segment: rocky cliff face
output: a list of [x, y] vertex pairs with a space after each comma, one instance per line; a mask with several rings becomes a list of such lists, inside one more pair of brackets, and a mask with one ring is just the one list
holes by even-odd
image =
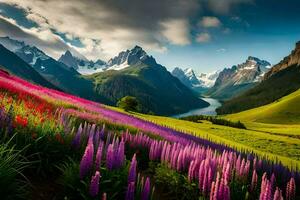
[[210, 96], [221, 99], [228, 99], [248, 89], [256, 84], [262, 80], [264, 75], [270, 68], [271, 64], [264, 60], [259, 59], [255, 57], [249, 56], [247, 60], [243, 63], [238, 65], [233, 66], [230, 68], [226, 68], [222, 71], [220, 73], [214, 85], [209, 92]]
[[291, 66], [298, 65], [296, 66], [300, 65], [300, 41], [296, 43], [296, 47], [295, 48], [291, 53], [289, 56], [285, 57], [282, 61], [277, 64], [273, 66], [269, 72], [265, 74], [264, 79], [268, 79], [269, 78], [280, 71], [281, 71]]

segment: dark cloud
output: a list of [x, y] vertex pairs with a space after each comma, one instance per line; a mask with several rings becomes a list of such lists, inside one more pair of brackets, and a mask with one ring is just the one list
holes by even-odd
[[55, 57], [57, 57], [63, 52], [70, 48], [66, 43], [54, 35], [53, 36], [50, 32], [51, 36], [46, 40], [44, 40], [38, 37], [40, 34], [40, 36], [44, 34], [46, 37], [49, 32], [39, 33], [35, 30], [31, 30], [25, 31], [22, 27], [18, 26], [14, 20], [6, 18], [0, 16], [0, 36], [8, 36], [14, 39], [20, 40], [25, 42], [30, 45], [35, 45], [42, 49], [44, 51], [50, 54]]

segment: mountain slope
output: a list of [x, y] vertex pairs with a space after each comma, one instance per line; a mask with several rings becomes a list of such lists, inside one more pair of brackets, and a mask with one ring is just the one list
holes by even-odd
[[98, 101], [101, 101], [105, 103], [109, 103], [111, 102], [101, 96], [101, 94], [96, 94], [94, 91], [94, 86], [92, 82], [84, 78], [73, 68], [71, 68], [62, 63], [57, 61], [46, 54], [35, 46], [30, 46], [22, 42], [6, 37], [0, 38], [0, 43], [8, 46], [17, 56], [30, 65], [41, 75], [48, 81], [52, 83], [52, 84], [66, 92], [85, 98]]
[[196, 77], [192, 69], [188, 68], [184, 70], [181, 69], [177, 67], [172, 70], [172, 75], [176, 77], [186, 86], [192, 89], [201, 83], [199, 81]]
[[290, 94], [270, 104], [256, 108], [244, 111], [239, 113], [233, 114], [226, 116], [226, 118], [233, 120], [237, 120], [257, 122], [275, 124], [299, 124], [300, 122], [300, 90], [297, 90], [297, 91]]
[[95, 62], [87, 60], [85, 57], [81, 56], [81, 58], [79, 58], [74, 55], [69, 51], [67, 51], [57, 60], [62, 63], [63, 63], [69, 67], [72, 68], [76, 69], [80, 74], [92, 74], [97, 72], [101, 72], [106, 67], [106, 63], [104, 61], [100, 60], [98, 60]]
[[[298, 42], [295, 50], [287, 57], [282, 61], [271, 69], [270, 74], [266, 74], [263, 81], [255, 87], [236, 97], [224, 103], [217, 111], [219, 114], [223, 114], [234, 113], [257, 107], [271, 103], [278, 99], [291, 93], [299, 89], [300, 87], [300, 65], [296, 60], [300, 58], [300, 46]], [[296, 62], [290, 62], [291, 66], [285, 66], [286, 60], [293, 60]]]
[[10, 51], [0, 44], [0, 68], [10, 73], [20, 77], [29, 81], [50, 88], [57, 89], [59, 89], [49, 82], [44, 78], [28, 64], [12, 52]]
[[266, 61], [253, 57], [249, 56], [247, 60], [243, 63], [236, 66], [230, 68], [226, 68], [220, 72], [218, 77], [213, 87], [208, 91], [208, 95], [212, 97], [224, 100], [229, 99], [255, 86], [259, 82], [263, 79], [264, 74], [269, 70], [270, 63]]
[[155, 59], [152, 57], [147, 55], [140, 47], [137, 46], [129, 51], [125, 51], [126, 56], [122, 52], [116, 57], [112, 59], [111, 66], [117, 66], [129, 64], [130, 65], [121, 70], [109, 70], [89, 76], [90, 79], [94, 81], [96, 90], [97, 92], [102, 94], [115, 103], [124, 96], [128, 95], [135, 96], [142, 103], [142, 112], [152, 112], [164, 115], [169, 115], [187, 111], [188, 110], [195, 108], [208, 106], [208, 104], [194, 95], [192, 91], [182, 84], [178, 79], [174, 77], [162, 66], [156, 63]]

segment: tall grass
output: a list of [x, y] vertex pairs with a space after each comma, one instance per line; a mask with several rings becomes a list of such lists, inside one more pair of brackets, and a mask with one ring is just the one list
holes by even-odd
[[22, 155], [22, 152], [26, 147], [22, 150], [16, 150], [15, 146], [11, 146], [10, 141], [0, 144], [0, 196], [2, 200], [26, 199], [29, 185], [29, 182], [23, 174], [24, 169], [30, 165], [31, 163], [26, 160]]

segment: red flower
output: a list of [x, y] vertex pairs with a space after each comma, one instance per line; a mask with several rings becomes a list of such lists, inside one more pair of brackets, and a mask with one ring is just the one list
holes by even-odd
[[26, 127], [28, 125], [28, 121], [27, 118], [23, 118], [23, 117], [19, 115], [18, 114], [15, 118], [16, 123], [21, 126]]

